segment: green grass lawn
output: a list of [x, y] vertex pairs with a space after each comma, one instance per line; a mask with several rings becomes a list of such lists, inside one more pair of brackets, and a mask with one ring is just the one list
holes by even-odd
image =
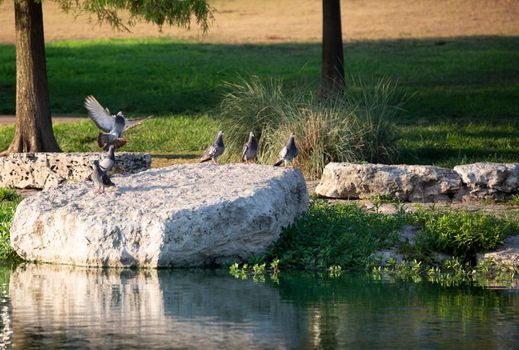
[[[255, 75], [261, 78], [281, 77], [289, 88], [308, 86], [317, 89], [320, 66], [320, 44], [231, 45], [203, 44], [160, 39], [137, 40], [108, 40], [48, 43], [46, 47], [52, 110], [54, 114], [86, 114], [82, 104], [85, 95], [93, 94], [113, 112], [123, 110], [130, 116], [153, 114], [161, 116], [143, 127], [129, 132], [127, 150], [142, 150], [173, 155], [196, 154], [210, 142], [219, 125], [217, 108], [224, 89], [223, 82]], [[346, 74], [369, 82], [385, 76], [397, 82], [401, 93], [410, 97], [400, 118], [395, 121], [400, 131], [400, 162], [451, 166], [457, 163], [487, 160], [496, 161], [517, 161], [519, 151], [519, 37], [476, 37], [444, 40], [406, 40], [352, 43], [345, 45]], [[13, 45], [2, 45], [0, 49], [0, 114], [13, 114], [15, 107], [15, 50]], [[92, 124], [82, 122], [78, 125], [55, 125], [56, 133], [64, 151], [96, 150], [95, 143], [96, 130]], [[0, 149], [6, 149], [12, 135], [12, 127], [0, 127]]]

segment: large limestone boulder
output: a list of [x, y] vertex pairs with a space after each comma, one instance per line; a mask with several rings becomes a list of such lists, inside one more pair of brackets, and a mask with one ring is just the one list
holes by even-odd
[[356, 164], [352, 163], [329, 163], [325, 168], [320, 182], [315, 191], [319, 195], [332, 198], [355, 199], [364, 199], [376, 196], [383, 196], [404, 201], [420, 201], [427, 202], [446, 201], [455, 195], [462, 185], [460, 176], [452, 170], [433, 166], [411, 165]]
[[263, 253], [272, 242], [277, 239], [283, 227], [290, 225], [303, 212], [308, 208], [308, 194], [303, 176], [297, 169], [288, 171], [270, 166], [235, 164], [231, 165], [191, 164], [147, 171], [137, 174], [112, 178], [117, 185], [101, 195], [94, 193], [92, 184], [85, 182], [65, 185], [44, 191], [24, 200], [18, 207], [11, 226], [11, 243], [16, 252], [24, 259], [46, 262], [96, 266], [198, 266], [245, 258], [255, 254]]
[[501, 200], [510, 198], [515, 194], [519, 193], [519, 163], [473, 163], [475, 164], [459, 165], [454, 167], [454, 171], [460, 175], [464, 184], [467, 188], [469, 193], [469, 197], [479, 199], [497, 199]]
[[[42, 189], [56, 186], [67, 181], [81, 181], [88, 177], [92, 171], [92, 161], [104, 157], [103, 153], [15, 153], [4, 157], [0, 157], [0, 187], [10, 187], [22, 189], [27, 188]], [[114, 169], [116, 173], [130, 174], [149, 169], [151, 162], [151, 155], [144, 153], [116, 152], [116, 165]]]

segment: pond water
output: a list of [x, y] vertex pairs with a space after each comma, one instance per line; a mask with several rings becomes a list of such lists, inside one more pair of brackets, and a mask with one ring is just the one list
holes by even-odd
[[519, 347], [519, 290], [447, 287], [425, 283], [375, 281], [365, 274], [345, 274], [333, 279], [304, 273], [280, 273], [278, 280], [267, 277], [262, 281], [236, 279], [223, 270], [107, 270], [59, 266], [25, 264], [14, 268], [0, 267], [0, 348], [32, 349], [75, 348], [127, 349], [224, 348], [236, 349], [393, 348], [510, 349]]

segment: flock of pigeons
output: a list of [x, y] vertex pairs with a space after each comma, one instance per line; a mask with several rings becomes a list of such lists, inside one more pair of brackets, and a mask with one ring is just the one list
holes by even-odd
[[[115, 164], [115, 150], [125, 145], [127, 141], [122, 138], [122, 134], [127, 130], [140, 124], [153, 116], [136, 120], [128, 121], [122, 112], [119, 112], [115, 115], [111, 115], [108, 108], [103, 108], [101, 104], [92, 96], [86, 97], [84, 105], [88, 111], [89, 116], [101, 131], [98, 136], [97, 141], [99, 146], [108, 153], [105, 156], [101, 161], [95, 160], [92, 165], [93, 171], [90, 177], [93, 182], [96, 189], [96, 193], [104, 193], [104, 187], [115, 186], [109, 176]], [[200, 163], [211, 161], [215, 164], [218, 164], [218, 159], [223, 153], [225, 149], [223, 138], [224, 134], [223, 131], [219, 131], [215, 143], [207, 148], [200, 159]], [[279, 153], [279, 159], [273, 166], [291, 166], [294, 159], [299, 152], [295, 143], [295, 136], [292, 132], [288, 142]], [[256, 162], [258, 151], [258, 144], [253, 132], [250, 132], [247, 142], [244, 145], [241, 160], [247, 164]]]

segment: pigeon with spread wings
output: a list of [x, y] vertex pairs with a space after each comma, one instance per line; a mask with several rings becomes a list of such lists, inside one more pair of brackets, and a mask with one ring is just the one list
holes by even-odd
[[119, 112], [115, 115], [111, 115], [109, 109], [104, 107], [97, 101], [95, 97], [90, 95], [85, 98], [85, 107], [88, 111], [90, 117], [101, 131], [98, 136], [98, 145], [105, 150], [108, 150], [109, 146], [114, 145], [116, 149], [125, 145], [127, 141], [122, 136], [123, 132], [142, 123], [146, 120], [154, 116], [150, 116], [137, 120], [128, 121], [122, 112]]

